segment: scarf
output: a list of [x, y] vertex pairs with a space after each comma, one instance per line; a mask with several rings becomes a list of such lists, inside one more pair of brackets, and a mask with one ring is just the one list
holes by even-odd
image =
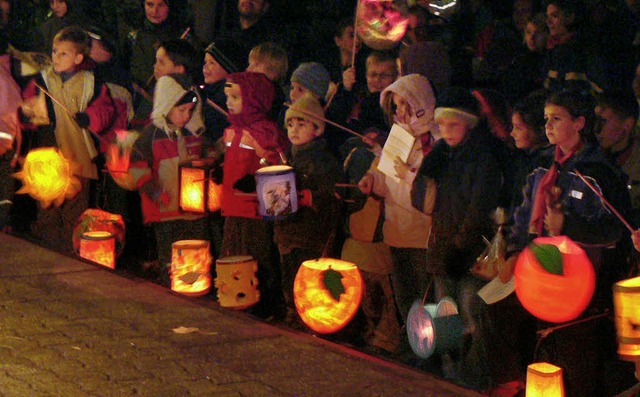
[[542, 178], [536, 193], [532, 209], [532, 213], [529, 226], [529, 232], [537, 234], [541, 236], [543, 231], [544, 221], [547, 211], [547, 198], [552, 187], [555, 183], [559, 174], [559, 167], [565, 164], [577, 151], [582, 145], [578, 145], [567, 153], [563, 155], [559, 146], [555, 147], [554, 163]]

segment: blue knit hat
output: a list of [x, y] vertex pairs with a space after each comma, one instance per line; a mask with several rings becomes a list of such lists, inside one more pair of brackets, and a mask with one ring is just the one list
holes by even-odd
[[323, 100], [326, 96], [328, 91], [331, 79], [328, 71], [322, 64], [315, 62], [311, 62], [307, 63], [301, 63], [291, 76], [291, 82], [295, 82], [300, 84], [312, 93]]

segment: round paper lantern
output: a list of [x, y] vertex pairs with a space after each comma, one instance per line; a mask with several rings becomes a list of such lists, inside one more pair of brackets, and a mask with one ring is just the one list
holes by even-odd
[[562, 261], [561, 274], [554, 274], [543, 267], [531, 246], [529, 246], [523, 250], [517, 260], [514, 273], [516, 294], [525, 309], [538, 318], [545, 321], [559, 323], [574, 320], [585, 310], [592, 298], [595, 288], [595, 272], [592, 264], [583, 249], [566, 236], [558, 236], [554, 237], [538, 237], [532, 243], [544, 249], [547, 244], [557, 247], [561, 255]]
[[428, 358], [436, 351], [442, 352], [454, 349], [460, 347], [462, 343], [462, 320], [458, 313], [457, 306], [451, 298], [445, 297], [437, 304], [425, 304], [418, 300], [414, 302], [410, 309], [407, 319], [406, 326], [409, 343], [412, 349], [416, 355], [424, 359]]
[[404, 36], [407, 30], [409, 22], [407, 17], [403, 15], [399, 8], [395, 5], [393, 1], [383, 0], [359, 0], [357, 8], [356, 25], [356, 31], [359, 38], [369, 47], [376, 50], [387, 50], [397, 46]]
[[363, 281], [357, 266], [350, 262], [329, 258], [323, 258], [302, 262], [294, 281], [294, 300], [297, 311], [304, 323], [316, 332], [324, 334], [332, 333], [341, 329], [349, 323], [355, 315], [362, 299], [363, 289]]
[[28, 194], [41, 203], [44, 208], [49, 207], [52, 203], [57, 206], [61, 205], [65, 199], [74, 197], [81, 190], [81, 184], [78, 178], [73, 175], [72, 166], [57, 148], [51, 147], [44, 147], [31, 150], [26, 155], [22, 171], [13, 174], [14, 177], [21, 180], [24, 185], [15, 193], [20, 194]]
[[73, 246], [76, 252], [80, 253], [80, 245], [83, 234], [90, 231], [103, 231], [108, 232], [114, 236], [115, 240], [115, 249], [118, 256], [123, 252], [125, 244], [126, 227], [122, 216], [117, 214], [113, 214], [103, 210], [94, 208], [91, 208], [84, 211], [80, 217], [74, 229], [72, 238]]

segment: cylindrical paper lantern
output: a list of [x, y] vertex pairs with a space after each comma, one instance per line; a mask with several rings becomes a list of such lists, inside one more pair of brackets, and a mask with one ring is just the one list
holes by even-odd
[[212, 261], [209, 242], [205, 240], [180, 240], [172, 243], [171, 280], [171, 289], [176, 292], [187, 295], [194, 296], [199, 296], [207, 294], [210, 290], [211, 286], [211, 281], [210, 268]]
[[325, 334], [335, 332], [341, 329], [349, 323], [355, 315], [361, 302], [363, 291], [363, 281], [357, 266], [350, 262], [329, 258], [323, 258], [302, 262], [294, 281], [294, 300], [297, 311], [304, 323], [316, 332]]
[[80, 242], [80, 256], [86, 259], [112, 269], [115, 269], [115, 238], [112, 233], [105, 231], [88, 231], [83, 233]]
[[514, 273], [515, 279], [515, 292], [523, 307], [536, 317], [545, 321], [559, 323], [574, 320], [584, 311], [590, 302], [595, 289], [595, 274], [592, 264], [583, 249], [565, 235], [555, 237], [539, 237], [532, 242], [537, 245], [552, 244], [558, 248], [562, 257], [563, 274], [553, 274], [543, 268], [530, 247], [525, 248], [518, 257]]
[[292, 167], [285, 165], [275, 165], [261, 168], [256, 172], [256, 190], [259, 203], [259, 212], [263, 219], [270, 220], [277, 220], [282, 219], [298, 210], [298, 200], [295, 177], [294, 171]]
[[526, 390], [526, 397], [565, 397], [562, 368], [556, 366], [545, 362], [537, 362], [529, 365], [527, 369]]
[[618, 345], [618, 353], [622, 359], [630, 361], [640, 361], [640, 276], [633, 278], [617, 282], [613, 287], [613, 296]]
[[251, 307], [259, 301], [260, 297], [260, 293], [258, 289], [258, 281], [256, 273], [258, 269], [258, 263], [250, 256], [230, 256], [221, 258], [216, 261], [216, 278], [215, 283], [217, 290], [217, 294], [219, 306], [238, 310], [242, 310]]
[[437, 304], [425, 304], [418, 300], [413, 303], [408, 314], [406, 323], [407, 335], [410, 345], [415, 354], [422, 358], [427, 359], [436, 351], [441, 353], [462, 347], [463, 338], [461, 317], [458, 313], [457, 306], [451, 298], [445, 297]]

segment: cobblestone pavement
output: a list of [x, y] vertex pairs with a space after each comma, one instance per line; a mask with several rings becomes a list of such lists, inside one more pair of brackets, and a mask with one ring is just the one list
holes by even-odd
[[0, 396], [221, 396], [472, 396], [477, 394], [446, 382], [432, 375], [379, 359], [307, 334], [268, 324], [243, 313], [222, 308], [212, 299], [182, 297], [154, 283], [61, 255], [15, 237], [0, 234]]

